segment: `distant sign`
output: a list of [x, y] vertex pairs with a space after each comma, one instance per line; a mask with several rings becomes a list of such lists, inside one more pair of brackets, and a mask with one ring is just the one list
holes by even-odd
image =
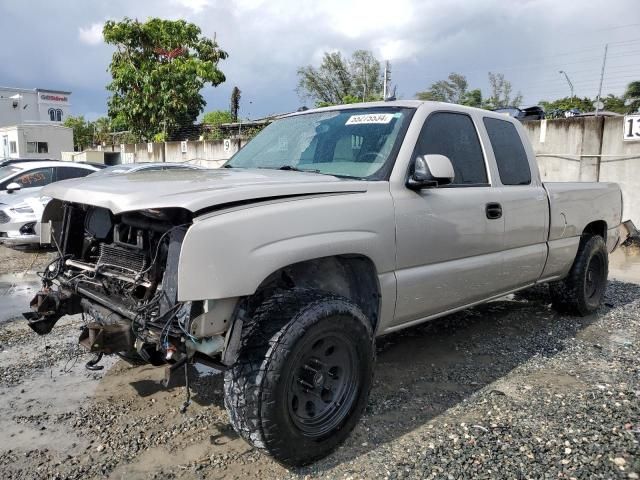
[[225, 152], [230, 152], [231, 148], [231, 140], [229, 139], [224, 139], [223, 143], [223, 147]]
[[68, 101], [68, 97], [64, 95], [46, 94], [41, 94], [40, 97], [41, 100], [51, 101], [62, 102], [66, 102]]
[[624, 118], [623, 129], [624, 127], [623, 136], [624, 141], [640, 141], [640, 114], [636, 115], [626, 115]]
[[186, 152], [187, 154], [187, 141], [181, 141], [181, 153], [185, 154]]
[[147, 144], [147, 152], [151, 154], [153, 153], [153, 143], [149, 142]]

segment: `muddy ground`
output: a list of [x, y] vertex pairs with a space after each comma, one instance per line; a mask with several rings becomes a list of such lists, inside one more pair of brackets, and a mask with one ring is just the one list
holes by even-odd
[[635, 249], [615, 254], [605, 303], [597, 314], [584, 318], [561, 316], [550, 310], [545, 289], [538, 288], [379, 339], [375, 384], [364, 417], [346, 443], [330, 457], [304, 469], [286, 469], [251, 449], [230, 428], [223, 405], [221, 376], [209, 371], [194, 371], [193, 402], [185, 414], [178, 413], [185, 396], [185, 388], [161, 389], [162, 369], [132, 366], [112, 358], [104, 360], [105, 370], [90, 373], [83, 365], [91, 358], [77, 348], [78, 318], [63, 319], [50, 336], [37, 337], [16, 317], [34, 279], [33, 270], [44, 265], [51, 253], [10, 251], [0, 248], [0, 479], [81, 478], [143, 479], [290, 478], [639, 478], [640, 470], [640, 257]]

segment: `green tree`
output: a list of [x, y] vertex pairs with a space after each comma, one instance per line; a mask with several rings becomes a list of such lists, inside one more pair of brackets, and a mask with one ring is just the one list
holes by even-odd
[[233, 122], [233, 118], [231, 112], [224, 110], [218, 110], [214, 111], [208, 112], [203, 116], [203, 123], [209, 125], [218, 126], [224, 123], [229, 123]]
[[640, 81], [634, 81], [629, 84], [625, 92], [624, 97], [627, 109], [625, 113], [632, 113], [640, 111]]
[[352, 55], [349, 61], [352, 83], [352, 87], [350, 93], [351, 96], [356, 97], [364, 101], [381, 99], [381, 94], [383, 87], [383, 79], [382, 75], [381, 64], [370, 51], [364, 50], [356, 50]]
[[505, 79], [504, 74], [500, 73], [495, 73], [489, 72], [488, 75], [491, 94], [486, 100], [485, 107], [490, 109], [505, 108], [503, 107], [517, 106], [522, 103], [522, 96], [519, 92], [514, 96], [512, 96], [512, 83]]
[[437, 101], [457, 104], [461, 104], [466, 97], [467, 93], [468, 83], [465, 76], [454, 72], [451, 72], [446, 80], [441, 80], [433, 83], [428, 90], [416, 93], [417, 99], [424, 100]]
[[472, 107], [481, 108], [483, 104], [482, 93], [480, 89], [474, 89], [465, 93], [460, 103], [463, 105]]
[[180, 125], [192, 124], [206, 103], [199, 91], [208, 83], [217, 86], [226, 79], [218, 66], [219, 61], [227, 58], [227, 53], [219, 48], [215, 40], [202, 36], [200, 27], [182, 20], [167, 20], [153, 18], [143, 23], [125, 17], [122, 21], [106, 21], [103, 30], [104, 41], [116, 47], [109, 69], [113, 81], [106, 87], [111, 93], [108, 103], [110, 118], [116, 120], [119, 126], [144, 139], [150, 139], [159, 134], [165, 136]]
[[542, 100], [538, 102], [540, 106], [542, 106], [546, 113], [550, 114], [551, 112], [558, 111], [567, 111], [573, 109], [577, 109], [583, 112], [588, 112], [593, 110], [593, 100], [587, 97], [579, 98], [581, 97], [565, 97], [551, 101]]
[[73, 117], [75, 116], [69, 116], [64, 120], [63, 125], [72, 129], [73, 130], [74, 148], [75, 151], [83, 151], [84, 149], [93, 145], [93, 125], [85, 120], [84, 116]]
[[230, 111], [232, 122], [237, 122], [238, 120], [240, 108], [241, 90], [235, 85], [231, 93], [230, 104]]
[[297, 72], [298, 78], [298, 84], [297, 91], [301, 97], [314, 99], [317, 106], [323, 106], [364, 101], [380, 100], [382, 91], [382, 75], [380, 63], [371, 52], [364, 50], [356, 50], [350, 58], [344, 58], [340, 52], [325, 52], [321, 64], [317, 68], [311, 65], [300, 67]]
[[468, 90], [468, 82], [465, 76], [455, 72], [451, 72], [446, 80], [441, 80], [433, 83], [428, 90], [417, 92], [416, 97], [421, 100], [439, 101], [444, 102], [458, 104], [480, 108], [483, 104], [482, 97], [482, 93], [480, 89]]
[[[618, 97], [612, 94], [610, 94], [605, 97], [601, 98], [604, 105], [604, 110], [623, 114], [627, 112], [628, 108], [625, 104], [625, 97]], [[591, 110], [594, 110], [593, 106]]]
[[111, 136], [111, 120], [107, 117], [100, 117], [93, 122], [92, 121], [93, 131], [93, 140], [94, 144], [111, 144], [112, 139]]
[[220, 126], [224, 123], [230, 123], [234, 121], [231, 111], [220, 110], [207, 112], [203, 118], [203, 123], [206, 125], [204, 137], [207, 140], [219, 140], [224, 138], [223, 132], [221, 131]]

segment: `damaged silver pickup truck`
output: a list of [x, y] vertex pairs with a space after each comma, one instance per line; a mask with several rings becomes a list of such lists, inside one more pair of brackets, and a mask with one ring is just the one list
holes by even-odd
[[27, 320], [36, 333], [47, 334], [61, 316], [82, 313], [85, 324], [79, 341], [92, 352], [121, 355], [172, 369], [198, 361], [224, 371], [225, 401], [232, 425], [245, 440], [287, 465], [304, 465], [326, 455], [349, 435], [367, 404], [374, 366], [376, 337], [541, 283], [549, 283], [552, 303], [557, 309], [587, 316], [599, 307], [607, 284], [608, 254], [627, 238], [621, 221], [622, 197], [618, 185], [605, 183], [543, 183], [525, 133], [517, 121], [493, 112], [434, 102], [396, 101], [332, 107], [293, 114], [273, 122], [220, 169], [207, 171], [154, 171], [59, 182], [45, 189], [51, 198], [42, 218], [42, 242], [56, 244], [60, 255], [43, 273], [43, 288], [32, 301]]

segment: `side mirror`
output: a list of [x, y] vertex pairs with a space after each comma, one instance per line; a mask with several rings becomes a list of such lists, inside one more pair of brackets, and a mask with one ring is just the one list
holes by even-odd
[[16, 191], [19, 191], [22, 187], [19, 183], [15, 182], [11, 182], [13, 183], [9, 183], [6, 187], [6, 192], [10, 194]]
[[409, 178], [407, 184], [409, 188], [417, 190], [425, 188], [430, 188], [449, 184], [453, 182], [455, 175], [452, 163], [449, 158], [443, 155], [435, 154], [428, 154], [430, 155], [419, 156], [416, 158], [413, 173]]

